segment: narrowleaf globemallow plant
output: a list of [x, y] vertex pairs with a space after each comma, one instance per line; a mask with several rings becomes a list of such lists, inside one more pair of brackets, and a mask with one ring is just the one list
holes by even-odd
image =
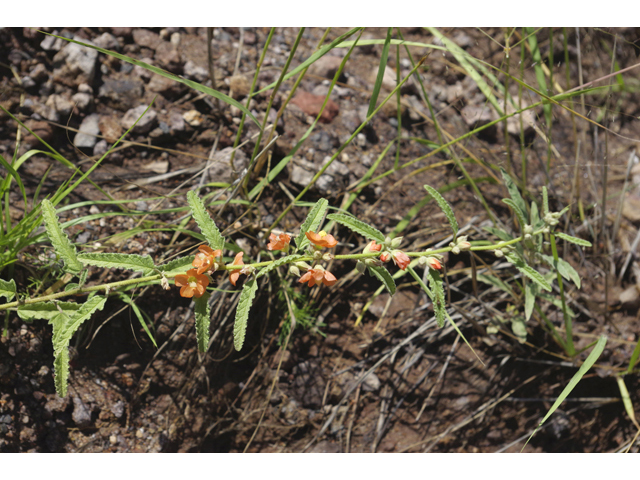
[[[541, 259], [555, 269], [561, 277], [574, 281], [579, 287], [579, 276], [567, 262], [558, 258], [556, 249], [552, 248], [553, 258], [543, 254], [547, 235], [554, 248], [556, 237], [584, 246], [591, 245], [584, 240], [553, 231], [562, 212], [549, 212], [546, 190], [543, 190], [543, 214], [541, 219], [535, 202], [529, 210], [508, 176], [503, 172], [511, 197], [505, 201], [515, 212], [521, 232], [515, 237], [501, 230], [488, 229], [502, 240], [495, 243], [484, 241], [470, 242], [467, 236], [458, 236], [458, 225], [451, 207], [434, 188], [424, 187], [445, 213], [453, 232], [453, 241], [446, 247], [435, 250], [409, 251], [402, 250], [402, 238], [389, 238], [374, 227], [344, 213], [327, 214], [328, 202], [322, 198], [313, 206], [295, 238], [285, 233], [271, 233], [265, 249], [282, 254], [277, 259], [253, 263], [243, 261], [244, 252], [238, 252], [230, 264], [223, 261], [225, 241], [202, 201], [195, 192], [189, 191], [187, 196], [191, 212], [208, 244], [199, 246], [196, 255], [179, 258], [163, 265], [156, 265], [149, 256], [108, 253], [78, 253], [62, 229], [52, 203], [48, 200], [42, 201], [42, 211], [48, 236], [55, 250], [64, 263], [64, 270], [78, 277], [78, 283], [62, 292], [31, 298], [21, 295], [14, 301], [17, 294], [15, 282], [0, 280], [0, 293], [8, 302], [0, 306], [0, 310], [13, 310], [25, 321], [46, 320], [53, 326], [55, 385], [59, 396], [66, 396], [69, 371], [69, 342], [82, 323], [103, 308], [109, 295], [125, 296], [125, 290], [140, 284], [161, 284], [164, 289], [171, 289], [170, 278], [182, 297], [192, 298], [195, 304], [196, 334], [199, 351], [206, 351], [209, 339], [210, 310], [208, 289], [220, 271], [228, 273], [230, 283], [235, 287], [241, 275], [246, 275], [236, 311], [234, 330], [234, 346], [238, 351], [242, 348], [252, 303], [260, 283], [264, 285], [270, 272], [281, 267], [286, 268], [290, 275], [297, 276], [302, 288], [332, 288], [338, 279], [324, 265], [331, 260], [354, 261], [356, 270], [377, 278], [392, 296], [396, 290], [396, 284], [387, 267], [393, 262], [400, 270], [395, 276], [409, 272], [431, 300], [438, 326], [442, 327], [447, 320], [455, 326], [446, 309], [442, 272], [443, 254], [448, 252], [454, 256], [466, 251], [492, 251], [509, 262], [522, 273], [520, 287], [525, 297], [525, 318], [530, 318], [536, 298], [541, 290], [552, 291], [549, 281], [528, 263]], [[325, 216], [329, 219], [364, 237], [367, 242], [359, 254], [337, 255], [331, 251], [338, 245], [338, 240], [321, 229]], [[142, 273], [141, 277], [110, 283], [86, 286], [87, 266], [125, 269]], [[568, 318], [565, 340], [556, 332], [551, 332], [569, 352], [573, 347]], [[59, 301], [64, 297], [76, 297], [83, 294], [89, 296], [84, 303]], [[427, 270], [422, 277], [414, 270], [420, 266]], [[567, 319], [567, 308], [562, 309]]]

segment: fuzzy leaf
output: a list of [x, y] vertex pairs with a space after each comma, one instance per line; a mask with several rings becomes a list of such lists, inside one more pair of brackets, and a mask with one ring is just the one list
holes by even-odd
[[51, 319], [50, 322], [53, 326], [54, 368], [54, 379], [57, 393], [61, 397], [65, 397], [67, 393], [67, 384], [69, 369], [69, 358], [68, 349], [69, 343], [73, 335], [81, 325], [85, 321], [96, 311], [102, 309], [106, 301], [106, 297], [94, 296], [81, 305], [78, 310], [69, 315], [64, 312], [60, 312], [57, 316]]
[[381, 266], [368, 266], [369, 273], [379, 279], [381, 283], [385, 286], [390, 295], [394, 295], [396, 290], [395, 282], [393, 278], [385, 267]]
[[289, 256], [282, 257], [274, 261], [270, 264], [263, 268], [256, 274], [256, 278], [260, 278], [261, 276], [265, 275], [274, 270], [278, 267], [285, 264], [293, 263], [298, 259], [303, 257], [303, 255], [287, 255]]
[[552, 291], [552, 287], [545, 279], [541, 274], [517, 257], [513, 255], [505, 255], [505, 258], [517, 268], [518, 270], [545, 290]]
[[526, 221], [524, 212], [521, 211], [517, 204], [513, 200], [509, 199], [503, 199], [502, 201], [506, 204], [512, 208], [518, 219], [518, 221], [520, 225], [520, 229], [524, 229], [524, 227], [527, 223]]
[[151, 257], [132, 254], [108, 253], [80, 253], [77, 258], [84, 264], [96, 266], [104, 268], [119, 268], [141, 272], [145, 275], [149, 275], [153, 273], [155, 266]]
[[324, 215], [328, 207], [328, 201], [321, 197], [310, 210], [305, 220], [300, 228], [300, 232], [295, 241], [298, 250], [304, 248], [309, 242], [305, 234], [306, 232], [311, 231], [316, 232], [322, 221]]
[[579, 238], [560, 232], [556, 233], [554, 233], [555, 236], [562, 239], [580, 246], [587, 247], [592, 247], [592, 243], [586, 240]]
[[189, 256], [175, 259], [163, 265], [158, 266], [159, 270], [166, 275], [172, 275], [179, 274], [183, 273], [192, 268], [192, 263], [196, 256], [191, 255]]
[[248, 316], [258, 287], [256, 278], [253, 278], [244, 284], [239, 300], [234, 325], [234, 346], [237, 351], [240, 351], [243, 345], [246, 333]]
[[210, 247], [215, 250], [224, 248], [224, 239], [214, 221], [212, 220], [203, 203], [195, 191], [192, 190], [187, 193], [187, 197], [193, 216]]
[[531, 282], [526, 282], [525, 287], [525, 321], [528, 321], [532, 314], [535, 304], [535, 300], [538, 293], [538, 284]]
[[63, 311], [68, 315], [72, 315], [79, 310], [82, 304], [70, 302], [44, 302], [40, 303], [26, 304], [18, 306], [17, 312], [19, 317], [20, 318], [25, 321], [41, 320], [51, 320]]
[[553, 257], [546, 255], [541, 255], [542, 259], [559, 272], [564, 279], [572, 281], [578, 288], [581, 288], [581, 280], [579, 275], [575, 269], [567, 262], [563, 258], [558, 258], [557, 266]]
[[446, 303], [443, 285], [443, 281], [439, 274], [436, 270], [429, 269], [429, 284], [434, 295], [433, 301], [434, 311], [438, 327], [442, 328], [444, 325], [448, 315], [446, 309]]
[[209, 330], [211, 313], [208, 301], [210, 295], [206, 294], [199, 298], [195, 298], [195, 321], [197, 340], [198, 348], [200, 352], [205, 353], [207, 349], [209, 340]]
[[542, 186], [543, 204], [543, 213], [542, 211], [543, 216], [544, 216], [549, 213], [549, 212], [548, 192], [546, 186]]
[[8, 282], [4, 280], [0, 279], [0, 297], [5, 297], [9, 303], [14, 298], [16, 294], [16, 285], [14, 280], [12, 279]]
[[385, 236], [380, 231], [364, 222], [361, 221], [352, 216], [341, 214], [331, 214], [326, 217], [331, 219], [368, 239], [375, 240], [378, 244], [382, 244], [385, 240]]
[[441, 209], [447, 218], [453, 231], [454, 238], [456, 238], [459, 227], [453, 211], [451, 207], [446, 200], [442, 197], [438, 191], [428, 185], [424, 185], [424, 187], [427, 191], [438, 204]]
[[47, 234], [57, 254], [61, 257], [65, 264], [66, 270], [71, 273], [77, 273], [81, 271], [83, 267], [78, 260], [75, 246], [69, 240], [67, 236], [62, 229], [58, 220], [55, 210], [50, 201], [45, 199], [42, 203], [42, 213], [45, 223]]
[[515, 183], [509, 174], [501, 167], [501, 172], [506, 186], [508, 190], [510, 197], [520, 210], [526, 219], [526, 213], [527, 211], [525, 202], [521, 195], [519, 190]]

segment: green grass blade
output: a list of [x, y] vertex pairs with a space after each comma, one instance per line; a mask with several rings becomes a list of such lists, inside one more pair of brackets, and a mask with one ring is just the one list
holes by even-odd
[[393, 28], [389, 26], [387, 33], [381, 56], [377, 74], [375, 82], [367, 113], [367, 118], [375, 110], [387, 65], [391, 37]]
[[142, 312], [130, 296], [123, 292], [120, 292], [119, 296], [122, 301], [130, 306], [138, 319], [143, 329], [155, 347], [158, 348], [157, 344], [152, 334], [149, 329]]
[[607, 342], [607, 337], [603, 335], [600, 337], [592, 351], [569, 383], [563, 390], [548, 412], [528, 439], [523, 448], [525, 447], [537, 431], [556, 410], [560, 405], [564, 401], [586, 373], [591, 368], [595, 362], [603, 352]]

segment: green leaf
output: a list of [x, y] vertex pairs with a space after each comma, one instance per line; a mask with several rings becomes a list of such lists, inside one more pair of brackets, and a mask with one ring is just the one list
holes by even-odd
[[244, 284], [239, 300], [234, 325], [234, 346], [237, 351], [240, 351], [243, 345], [246, 333], [248, 316], [258, 287], [256, 278], [253, 278]]
[[94, 296], [89, 299], [76, 311], [69, 315], [64, 312], [60, 312], [57, 316], [50, 320], [53, 325], [53, 337], [52, 337], [54, 352], [54, 379], [57, 393], [61, 397], [65, 397], [67, 393], [67, 384], [69, 369], [69, 358], [68, 349], [69, 343], [73, 335], [81, 325], [85, 321], [96, 311], [102, 309], [106, 301], [106, 297]]
[[298, 259], [303, 257], [303, 255], [287, 255], [289, 256], [282, 257], [274, 261], [270, 264], [263, 268], [256, 274], [256, 278], [260, 278], [261, 276], [265, 275], [274, 270], [278, 267], [282, 265], [293, 263]]
[[448, 316], [446, 309], [446, 303], [442, 279], [437, 271], [433, 269], [429, 269], [429, 285], [434, 293], [434, 297], [433, 301], [434, 311], [438, 327], [442, 329]]
[[512, 296], [515, 296], [513, 290], [504, 282], [496, 276], [493, 275], [477, 274], [477, 279], [482, 282], [486, 284], [494, 286], [502, 290]]
[[106, 253], [82, 253], [77, 256], [79, 260], [82, 264], [97, 266], [103, 268], [118, 268], [141, 272], [145, 275], [149, 275], [153, 273], [155, 266], [151, 257], [147, 255], [143, 256], [134, 254]]
[[214, 221], [212, 220], [203, 203], [195, 191], [192, 190], [187, 193], [187, 197], [192, 213], [192, 214], [210, 247], [215, 250], [224, 248], [224, 239]]
[[525, 445], [530, 441], [537, 431], [554, 412], [567, 397], [603, 352], [607, 342], [607, 337], [603, 335], [598, 340], [594, 348], [576, 374], [574, 375], [569, 383], [563, 390], [548, 412], [526, 442]]
[[552, 287], [545, 279], [541, 274], [525, 263], [520, 259], [513, 255], [505, 255], [505, 258], [511, 263], [522, 273], [536, 283], [545, 290], [552, 291]]
[[163, 265], [158, 266], [158, 268], [163, 274], [168, 275], [172, 275], [184, 273], [188, 270], [192, 268], [192, 263], [196, 256], [191, 255], [184, 257], [175, 259]]
[[624, 380], [622, 376], [616, 376], [616, 378], [625, 410], [627, 414], [635, 425], [638, 426], [637, 422], [634, 409], [633, 404]]
[[210, 319], [211, 315], [209, 303], [208, 304], [209, 295], [205, 294], [199, 298], [195, 298], [195, 323], [198, 348], [200, 352], [204, 353], [207, 351], [209, 339], [209, 335]]
[[504, 241], [508, 241], [513, 240], [512, 236], [506, 232], [498, 228], [487, 226], [482, 228], [485, 228], [483, 229], [494, 235], [500, 239]]
[[322, 221], [325, 213], [328, 207], [328, 201], [321, 197], [311, 209], [308, 214], [300, 229], [300, 232], [295, 241], [298, 250], [304, 248], [309, 242], [305, 234], [309, 231], [316, 232]]
[[535, 305], [535, 300], [538, 293], [538, 284], [531, 282], [525, 282], [525, 321], [528, 321], [530, 318]]
[[83, 267], [77, 258], [75, 246], [69, 240], [67, 236], [61, 228], [54, 208], [49, 200], [45, 199], [42, 203], [42, 212], [45, 223], [47, 234], [57, 254], [61, 257], [65, 264], [66, 270], [71, 273], [77, 273], [81, 271]]
[[526, 213], [527, 211], [525, 202], [521, 195], [519, 190], [511, 176], [502, 168], [500, 168], [506, 186], [508, 190], [510, 197], [520, 210], [526, 219]]
[[556, 233], [554, 233], [555, 236], [562, 239], [580, 246], [587, 247], [592, 247], [592, 243], [586, 240], [580, 238], [574, 237], [564, 233], [560, 232]]
[[526, 341], [527, 333], [526, 326], [525, 322], [521, 316], [516, 316], [511, 319], [511, 327], [512, 331], [517, 338], [519, 343], [525, 343]]
[[12, 279], [8, 282], [4, 280], [0, 279], [0, 297], [5, 297], [9, 303], [14, 298], [16, 294], [16, 285], [14, 280]]
[[25, 304], [18, 306], [17, 313], [20, 318], [25, 321], [42, 320], [51, 320], [62, 312], [68, 315], [72, 315], [80, 309], [81, 304], [70, 302], [60, 302], [45, 302], [41, 303]]
[[503, 199], [502, 201], [506, 204], [512, 208], [518, 219], [520, 226], [521, 231], [527, 223], [524, 214], [513, 200], [509, 199]]
[[342, 214], [329, 214], [327, 218], [331, 219], [370, 240], [375, 240], [378, 244], [382, 244], [385, 240], [385, 236], [377, 229], [351, 216]]
[[367, 117], [369, 117], [375, 109], [382, 84], [387, 65], [388, 55], [393, 27], [389, 27], [387, 33], [386, 39], [383, 48], [379, 64], [377, 75], [375, 82], [367, 113]]
[[567, 262], [563, 258], [558, 258], [557, 266], [553, 257], [546, 255], [540, 254], [541, 258], [560, 273], [562, 277], [573, 282], [578, 288], [581, 288], [581, 280], [579, 275], [575, 269]]
[[441, 209], [447, 218], [453, 231], [454, 238], [456, 237], [459, 229], [458, 224], [453, 211], [451, 207], [446, 200], [442, 197], [438, 191], [428, 185], [424, 185], [424, 187], [427, 191], [438, 204]]
[[382, 266], [368, 266], [368, 270], [371, 275], [379, 279], [380, 281], [388, 291], [390, 295], [394, 295], [396, 291], [396, 287], [395, 282], [390, 274], [386, 268]]
[[155, 347], [157, 348], [157, 344], [153, 336], [148, 327], [142, 312], [130, 296], [126, 294], [121, 292], [119, 296], [122, 301], [130, 306], [134, 312], [140, 323], [143, 329]]
[[548, 192], [546, 186], [542, 186], [543, 204], [543, 217], [547, 215], [549, 213], [549, 209]]

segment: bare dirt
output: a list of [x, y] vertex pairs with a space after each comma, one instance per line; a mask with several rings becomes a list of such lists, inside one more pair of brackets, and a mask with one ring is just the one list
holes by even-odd
[[[284, 287], [275, 278], [261, 286], [253, 308], [244, 350], [235, 353], [231, 336], [237, 293], [224, 278], [215, 278], [221, 291], [213, 310], [210, 348], [206, 354], [197, 353], [192, 305], [175, 290], [166, 293], [158, 286], [136, 290], [136, 304], [147, 315], [159, 348], [155, 348], [132, 313], [116, 296], [73, 337], [69, 395], [62, 400], [54, 392], [51, 329], [44, 321], [26, 324], [10, 313], [7, 334], [0, 340], [0, 452], [79, 452], [472, 452], [519, 451], [587, 354], [570, 360], [534, 318], [527, 323], [527, 343], [519, 343], [507, 325], [497, 333], [486, 333], [493, 320], [523, 306], [481, 283], [476, 297], [467, 255], [446, 258], [452, 315], [482, 362], [451, 328], [437, 329], [429, 302], [414, 283], [403, 277], [393, 298], [383, 294], [373, 299], [378, 280], [353, 273], [353, 265], [335, 262], [330, 269], [340, 280], [333, 288], [294, 289], [298, 306], [310, 308], [310, 328], [296, 327], [285, 350], [280, 347], [287, 308], [277, 295]], [[114, 215], [73, 226], [67, 232], [81, 249], [150, 254], [158, 263], [196, 244], [190, 235], [173, 236], [171, 228], [185, 213], [187, 191], [196, 187], [214, 144], [218, 153], [233, 144], [240, 114], [193, 90], [100, 53], [91, 74], [59, 56], [65, 46], [29, 29], [0, 29], [0, 103], [84, 172], [123, 131], [123, 119], [132, 108], [151, 104], [158, 118], [108, 157], [73, 194], [69, 203], [107, 199], [97, 186], [140, 216], [120, 216], [115, 206], [83, 206], [60, 213], [62, 221], [109, 210]], [[608, 232], [614, 223], [628, 159], [640, 135], [637, 70], [629, 71], [605, 110], [606, 95], [597, 91], [585, 98], [590, 119], [607, 124], [609, 136], [584, 120], [575, 122], [583, 143], [577, 171], [572, 114], [561, 108], [554, 109], [552, 169], [545, 171], [549, 148], [542, 134], [529, 131], [525, 150], [501, 127], [461, 141], [456, 152], [499, 220], [511, 224], [497, 167], [510, 167], [521, 177], [521, 154], [526, 157], [529, 193], [539, 199], [541, 185], [549, 185], [552, 203], [560, 208], [569, 203], [575, 171], [580, 177], [586, 222], [573, 217], [571, 234], [591, 239], [589, 231], [599, 232], [603, 151], [607, 151], [609, 193], [617, 194], [606, 208]], [[581, 291], [565, 284], [574, 310], [577, 349], [589, 346], [600, 334], [610, 335], [607, 349], [567, 400], [524, 449], [528, 452], [611, 452], [627, 446], [637, 432], [621, 402], [615, 375], [625, 370], [638, 337], [638, 303], [620, 301], [620, 293], [635, 283], [630, 267], [619, 283], [615, 279], [637, 232], [637, 219], [624, 215], [619, 235], [584, 251], [568, 248], [565, 255], [584, 278]], [[244, 205], [232, 202], [215, 221], [253, 259], [264, 249], [264, 232], [311, 177], [360, 124], [366, 112], [381, 51], [380, 45], [355, 48], [333, 97], [334, 104], [289, 165], [264, 191], [248, 216]], [[407, 250], [431, 247], [451, 234], [445, 218], [433, 201], [405, 217], [425, 196], [424, 183], [440, 189], [464, 177], [448, 156], [437, 154], [380, 180], [361, 191], [350, 211], [388, 234], [407, 217], [403, 233]], [[209, 83], [206, 29], [57, 29], [61, 35], [90, 41], [200, 82]], [[485, 105], [484, 97], [450, 56], [419, 47], [411, 51], [417, 60], [427, 54], [423, 78], [443, 131], [455, 138], [469, 131], [464, 107]], [[303, 199], [310, 202], [324, 196], [337, 208], [397, 134], [398, 123], [395, 98], [339, 157], [339, 166]], [[214, 66], [217, 88], [243, 102], [269, 30], [214, 29]], [[619, 69], [637, 64], [634, 30], [580, 30], [584, 81], [608, 75], [614, 38]], [[403, 88], [399, 165], [428, 154], [438, 137], [416, 85]], [[46, 241], [22, 250], [14, 267], [0, 273], [33, 296], [43, 271], [42, 291], [56, 281], [56, 265]], [[473, 56], [505, 69], [502, 29], [451, 29], [442, 31]], [[287, 154], [309, 126], [308, 97], [288, 107], [277, 129], [279, 136], [270, 163], [250, 181], [250, 188]], [[46, 175], [39, 195], [53, 194], [70, 171], [42, 153], [25, 162], [20, 175], [30, 197]], [[472, 238], [480, 239], [487, 214], [470, 186], [462, 183], [444, 194]], [[258, 89], [276, 80], [298, 30], [278, 29], [258, 80]], [[313, 95], [324, 95], [336, 60], [310, 69], [300, 88]], [[544, 59], [550, 47], [557, 49], [554, 79], [566, 89], [564, 55], [558, 30], [551, 45], [545, 29], [537, 34]], [[0, 112], [0, 153], [9, 160], [16, 145], [17, 123]], [[206, 193], [235, 178], [224, 155], [204, 181]], [[75, 148], [76, 131], [90, 114], [99, 117], [98, 141]], [[239, 172], [253, 150], [257, 128], [248, 122], [234, 166]], [[311, 56], [324, 32], [314, 29], [306, 30], [293, 65]], [[362, 250], [364, 240], [337, 229], [341, 252]], [[307, 210], [295, 207], [280, 227], [295, 232]], [[90, 283], [127, 278], [124, 272], [91, 270]], [[568, 34], [570, 78], [578, 78], [574, 30]], [[434, 44], [434, 38], [421, 29], [402, 29], [406, 40]], [[11, 221], [19, 221], [24, 213], [18, 189], [9, 198]], [[623, 377], [638, 414], [638, 373]], [[19, 152], [45, 148], [23, 129]], [[258, 95], [250, 108], [261, 119], [269, 100], [269, 92]], [[396, 146], [390, 147], [376, 174], [394, 166]], [[543, 309], [555, 325], [562, 325], [561, 310], [545, 305]], [[523, 69], [526, 83], [537, 86], [529, 55]], [[273, 102], [279, 108], [293, 84], [289, 80]], [[386, 31], [368, 29], [362, 38], [384, 38]], [[354, 323], [370, 299], [372, 303], [359, 326]], [[402, 51], [402, 76], [412, 68]], [[512, 53], [511, 73], [521, 68]], [[492, 263], [496, 258], [486, 254], [477, 260]], [[328, 37], [329, 42], [346, 30], [334, 30]], [[537, 122], [543, 126], [542, 110], [537, 109]], [[504, 152], [509, 137], [511, 161]], [[389, 66], [397, 66], [393, 48]], [[332, 52], [341, 59], [347, 48]], [[507, 280], [514, 271], [499, 273]]]

